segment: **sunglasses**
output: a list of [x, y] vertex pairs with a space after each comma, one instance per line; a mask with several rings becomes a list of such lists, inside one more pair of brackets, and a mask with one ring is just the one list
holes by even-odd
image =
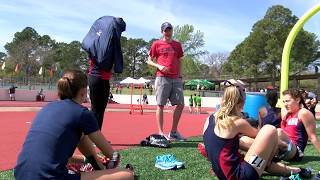
[[172, 31], [172, 28], [167, 28], [163, 31], [165, 32], [169, 32]]
[[230, 86], [234, 86], [240, 90], [244, 92], [245, 92], [245, 90], [242, 86], [236, 85], [227, 80], [225, 80], [223, 84], [225, 86], [229, 87]]
[[245, 90], [242, 86], [236, 85], [227, 80], [225, 80], [223, 84], [225, 85], [223, 86], [232, 87], [230, 86], [235, 86], [238, 90], [239, 91], [241, 96], [245, 98], [246, 97], [245, 94]]

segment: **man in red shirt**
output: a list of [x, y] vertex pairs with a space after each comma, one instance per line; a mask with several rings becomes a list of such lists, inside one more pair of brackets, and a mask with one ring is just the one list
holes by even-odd
[[[173, 139], [181, 141], [185, 141], [185, 138], [181, 136], [177, 129], [180, 118], [184, 105], [183, 86], [181, 76], [181, 59], [183, 56], [183, 52], [182, 47], [180, 43], [172, 39], [173, 29], [172, 24], [166, 22], [161, 25], [161, 31], [163, 38], [154, 42], [151, 47], [147, 63], [149, 65], [157, 68], [155, 85], [156, 93], [157, 108], [156, 117], [158, 125], [159, 134], [164, 136], [168, 139]], [[172, 105], [176, 105], [173, 115], [173, 122], [171, 131], [168, 137], [164, 135], [163, 130], [163, 110], [166, 103], [168, 98]]]

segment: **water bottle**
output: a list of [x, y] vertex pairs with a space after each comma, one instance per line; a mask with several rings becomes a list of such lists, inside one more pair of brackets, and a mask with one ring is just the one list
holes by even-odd
[[299, 157], [303, 157], [304, 155], [304, 154], [301, 149], [297, 146], [297, 150], [299, 154]]
[[112, 157], [108, 163], [106, 167], [108, 169], [112, 169], [117, 167], [119, 163], [120, 159], [120, 154], [118, 152], [114, 152], [112, 156]]

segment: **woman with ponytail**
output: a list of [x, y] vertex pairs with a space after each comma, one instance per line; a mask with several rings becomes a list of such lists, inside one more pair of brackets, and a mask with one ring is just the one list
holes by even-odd
[[[100, 131], [97, 121], [93, 113], [85, 107], [81, 105], [86, 100], [87, 92], [87, 78], [85, 74], [78, 70], [70, 70], [65, 72], [62, 78], [58, 80], [57, 87], [58, 95], [60, 100], [50, 103], [41, 109], [33, 121], [18, 159], [14, 172], [15, 179], [20, 180], [53, 179], [68, 179], [72, 180], [79, 179], [133, 179], [133, 175], [131, 171], [117, 168], [111, 169], [106, 169], [98, 159], [94, 148], [92, 142], [98, 147], [105, 156], [111, 159], [116, 154], [108, 142]], [[66, 165], [71, 158], [77, 146], [96, 171], [90, 172], [84, 172], [80, 174], [69, 174]]]
[[299, 90], [295, 89], [288, 89], [283, 92], [283, 99], [284, 107], [281, 112], [282, 119], [281, 124], [281, 129], [278, 129], [278, 133], [281, 140], [287, 143], [289, 148], [281, 153], [283, 154], [281, 159], [291, 161], [301, 161], [304, 156], [304, 151], [307, 144], [308, 138], [320, 153], [320, 143], [317, 137], [316, 132], [316, 123], [315, 119], [313, 115], [307, 108], [303, 98], [302, 94]]
[[[243, 117], [241, 113], [244, 105], [245, 97], [245, 93], [241, 88], [234, 86], [228, 86], [225, 90], [221, 103], [221, 106], [218, 112], [208, 118], [208, 122], [206, 126], [203, 138], [208, 159], [211, 162], [213, 171], [219, 179], [259, 179], [259, 178], [265, 170], [270, 173], [281, 175], [290, 175], [290, 173], [297, 173], [301, 171], [300, 168], [286, 166], [280, 163], [276, 163], [271, 161], [278, 149], [278, 142], [277, 131], [275, 127], [270, 125], [265, 125], [259, 130], [251, 126]], [[244, 157], [239, 153], [239, 141], [240, 135], [246, 136], [254, 138], [253, 142], [248, 151]]]

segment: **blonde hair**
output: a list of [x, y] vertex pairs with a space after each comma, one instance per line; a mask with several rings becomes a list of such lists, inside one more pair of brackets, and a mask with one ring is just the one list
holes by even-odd
[[62, 77], [62, 78], [59, 79], [57, 83], [58, 96], [61, 100], [68, 99], [72, 99], [76, 97], [80, 89], [88, 87], [87, 86], [87, 78], [85, 74], [79, 70], [67, 70]]
[[237, 118], [241, 117], [241, 113], [237, 111], [237, 107], [244, 104], [245, 96], [244, 98], [245, 94], [239, 91], [242, 91], [235, 86], [230, 86], [225, 89], [224, 94], [222, 98], [221, 106], [217, 113], [215, 115], [215, 119], [217, 126], [220, 130], [220, 128], [226, 129], [229, 128], [234, 125], [234, 120], [239, 119]]

